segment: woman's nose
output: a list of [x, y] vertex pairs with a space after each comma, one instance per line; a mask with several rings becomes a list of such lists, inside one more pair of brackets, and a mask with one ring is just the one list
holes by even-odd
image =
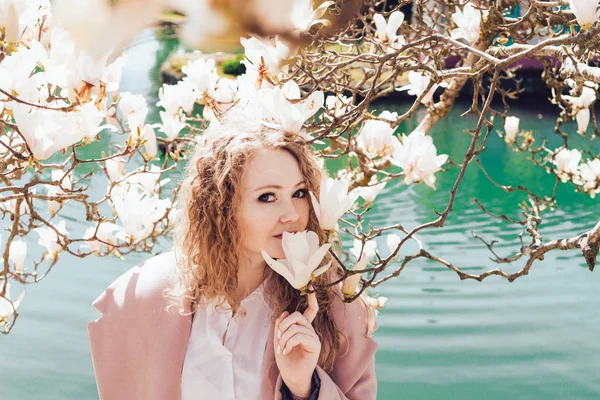
[[299, 218], [299, 214], [297, 209], [293, 202], [290, 201], [285, 203], [282, 213], [280, 217], [280, 221], [283, 223], [288, 223], [297, 221]]

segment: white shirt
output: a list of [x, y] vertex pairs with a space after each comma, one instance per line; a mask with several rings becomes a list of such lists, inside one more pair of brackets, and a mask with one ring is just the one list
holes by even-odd
[[[263, 297], [264, 283], [241, 302], [241, 308], [247, 312], [243, 317], [241, 310], [232, 318], [232, 311], [213, 310], [215, 302], [200, 302], [195, 314], [183, 366], [181, 382], [181, 400], [218, 399], [259, 399], [263, 361], [270, 325], [271, 309]], [[224, 344], [223, 338], [226, 333]]]

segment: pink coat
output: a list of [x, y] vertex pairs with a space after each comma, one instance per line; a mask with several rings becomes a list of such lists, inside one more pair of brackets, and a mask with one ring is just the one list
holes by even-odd
[[[176, 306], [165, 311], [168, 302], [163, 293], [175, 277], [175, 255], [172, 251], [152, 258], [129, 270], [116, 280], [94, 301], [93, 306], [101, 313], [101, 317], [88, 324], [93, 363], [100, 397], [105, 400], [180, 400], [181, 373], [192, 324], [191, 317], [180, 315]], [[349, 340], [339, 350], [332, 375], [328, 374], [317, 365], [317, 371], [321, 384], [319, 399], [324, 400], [349, 399], [367, 400], [376, 398], [377, 387], [374, 356], [378, 346], [374, 339], [366, 334], [366, 308], [358, 301], [348, 304], [340, 301], [333, 306], [333, 314], [338, 327]], [[275, 365], [269, 374], [269, 366], [275, 360], [273, 346], [273, 326], [269, 332], [261, 379], [261, 398], [280, 400], [282, 379]]]

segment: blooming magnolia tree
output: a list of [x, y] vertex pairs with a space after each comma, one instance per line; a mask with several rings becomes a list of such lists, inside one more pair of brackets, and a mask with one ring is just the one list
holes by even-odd
[[[323, 182], [319, 192], [310, 195], [320, 226], [328, 232], [328, 243], [321, 243], [314, 232], [284, 233], [285, 260], [275, 260], [264, 252], [265, 261], [299, 290], [306, 291], [309, 283], [317, 290], [342, 282], [346, 301], [354, 301], [365, 290], [401, 274], [406, 265], [418, 258], [433, 260], [456, 272], [461, 279], [482, 280], [494, 274], [511, 281], [523, 275], [550, 250], [578, 249], [593, 270], [600, 243], [600, 221], [590, 221], [590, 230], [577, 236], [543, 241], [538, 231], [544, 212], [556, 209], [556, 185], [572, 184], [583, 197], [600, 193], [600, 156], [568, 145], [574, 134], [591, 140], [600, 135], [593, 114], [600, 74], [597, 61], [598, 0], [474, 2], [401, 1], [394, 7], [383, 2], [284, 0], [278, 2], [181, 0], [55, 1], [52, 8], [48, 0], [0, 0], [0, 209], [4, 218], [2, 265], [0, 272], [0, 327], [7, 334], [16, 321], [25, 286], [44, 279], [64, 251], [77, 257], [117, 255], [152, 251], [160, 237], [169, 235], [177, 219], [177, 185], [164, 175], [177, 168], [197, 144], [209, 146], [221, 118], [234, 109], [269, 126], [295, 133], [324, 158], [348, 157], [347, 167]], [[514, 151], [531, 153], [531, 162], [556, 179], [553, 196], [540, 196], [526, 188], [505, 186], [483, 173], [503, 191], [523, 191], [529, 198], [520, 221], [491, 213], [478, 201], [481, 212], [522, 227], [522, 246], [509, 256], [498, 256], [486, 241], [497, 265], [521, 261], [521, 270], [510, 274], [498, 267], [476, 276], [428, 251], [419, 238], [420, 231], [444, 226], [467, 168], [479, 168], [495, 119], [503, 120], [505, 142]], [[121, 73], [126, 57], [121, 51], [139, 30], [153, 23], [166, 10], [178, 10], [188, 18], [177, 31], [188, 45], [223, 49], [239, 42], [244, 47], [246, 72], [235, 80], [218, 76], [214, 61], [202, 59], [183, 66], [184, 79], [174, 85], [163, 85], [159, 90], [160, 124], [147, 123], [148, 105], [142, 96], [119, 91]], [[381, 190], [391, 181], [426, 185], [435, 191], [436, 176], [453, 167], [459, 170], [445, 209], [436, 218], [419, 226], [407, 227], [400, 221], [385, 227], [365, 226], [364, 219]], [[552, 91], [552, 102], [560, 107], [555, 130], [564, 144], [554, 149], [535, 144], [536, 132], [519, 130], [519, 119], [511, 115], [506, 99], [518, 97], [520, 88], [508, 85], [523, 59], [537, 59], [544, 65], [542, 76]], [[429, 132], [449, 112], [462, 89], [470, 80], [475, 91], [469, 113], [478, 116], [466, 153], [451, 155], [457, 163], [448, 163], [448, 155], [438, 153]], [[405, 91], [415, 99], [401, 114], [385, 111], [371, 112], [373, 102], [395, 91]], [[414, 132], [397, 132], [397, 126], [420, 110], [426, 111]], [[344, 275], [335, 283], [314, 279], [333, 264]], [[64, 217], [68, 210], [70, 217], [88, 223], [87, 231], [75, 236]], [[97, 198], [91, 196], [90, 177], [106, 183], [106, 190]], [[399, 253], [409, 240], [418, 243], [418, 252], [400, 259]], [[341, 246], [341, 234], [354, 237], [354, 246], [346, 252]], [[388, 249], [378, 250], [374, 238], [384, 235]], [[577, 132], [563, 127], [566, 121], [577, 120]], [[405, 20], [402, 5], [413, 11], [411, 21]], [[491, 106], [494, 97], [503, 100], [500, 110]], [[36, 238], [40, 257], [28, 248]], [[385, 299], [369, 299], [380, 308]]]

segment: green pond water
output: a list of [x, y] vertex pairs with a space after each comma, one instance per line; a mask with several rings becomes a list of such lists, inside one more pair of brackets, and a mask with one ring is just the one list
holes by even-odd
[[[600, 310], [600, 272], [591, 273], [578, 251], [554, 252], [535, 264], [529, 275], [510, 283], [498, 277], [491, 277], [482, 282], [459, 280], [456, 274], [439, 264], [419, 259], [408, 265], [400, 276], [377, 288], [376, 292], [390, 299], [378, 318], [380, 328], [374, 335], [381, 348], [375, 357], [380, 399], [600, 399]], [[149, 254], [128, 255], [124, 261], [114, 258], [88, 258], [84, 260], [64, 255], [45, 281], [28, 287], [17, 324], [10, 335], [0, 338], [0, 399], [96, 399], [97, 395], [85, 323], [99, 316], [90, 304], [110, 282]], [[527, 198], [521, 193], [506, 195], [489, 182], [477, 166], [473, 163], [461, 184], [452, 213], [444, 227], [424, 232], [419, 237], [429, 251], [472, 273], [479, 273], [496, 267], [487, 248], [470, 234], [472, 230], [488, 241], [499, 240], [494, 249], [501, 255], [509, 256], [519, 249], [518, 228], [486, 216], [472, 201], [476, 197], [492, 212], [519, 219], [517, 204]], [[405, 186], [399, 182], [386, 186], [367, 220], [376, 226], [400, 222], [408, 229], [436, 218], [433, 209], [443, 210], [458, 171], [455, 167], [447, 173], [438, 175], [437, 192], [422, 185]], [[505, 185], [524, 184], [540, 195], [551, 194], [553, 179], [542, 170], [528, 162], [525, 155], [513, 153], [494, 132], [482, 159], [483, 165], [496, 180]], [[559, 211], [546, 214], [540, 231], [545, 240], [572, 237], [592, 228], [600, 215], [598, 201], [574, 192], [572, 185], [561, 185], [558, 191]], [[158, 62], [176, 46], [176, 42], [158, 42], [146, 35], [130, 49], [129, 60], [123, 78], [123, 89], [146, 95], [150, 102], [156, 102]], [[475, 126], [475, 119], [458, 117], [468, 106], [458, 104], [447, 119], [437, 124], [432, 134], [439, 153], [450, 154], [457, 163], [471, 138], [464, 130]], [[560, 143], [553, 135], [554, 111], [522, 103], [514, 106], [514, 114], [522, 118], [521, 128], [536, 130], [536, 144], [545, 136], [550, 140], [549, 148]], [[63, 215], [72, 231], [82, 233], [86, 226], [80, 222], [82, 216], [66, 206]], [[376, 108], [403, 111], [408, 105], [380, 105]], [[411, 132], [420, 116], [400, 127], [401, 131]], [[523, 262], [502, 266], [509, 272], [519, 271]], [[92, 193], [103, 194], [105, 185], [92, 185]], [[402, 255], [414, 252], [417, 246], [410, 242]], [[589, 146], [589, 142], [575, 139], [571, 143]], [[36, 248], [36, 239], [29, 237], [30, 248]], [[600, 145], [592, 143], [597, 155]], [[383, 239], [378, 247], [386, 249]]]

